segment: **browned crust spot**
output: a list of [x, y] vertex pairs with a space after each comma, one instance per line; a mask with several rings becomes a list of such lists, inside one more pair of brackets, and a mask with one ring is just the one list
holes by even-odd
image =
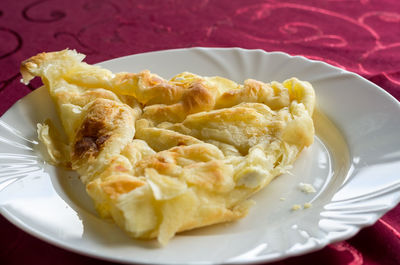
[[103, 135], [99, 136], [95, 135], [93, 136], [86, 136], [82, 137], [82, 139], [76, 142], [74, 152], [75, 155], [80, 157], [83, 154], [87, 152], [96, 155], [102, 147], [105, 142], [110, 136], [108, 135]]
[[131, 178], [117, 178], [115, 179], [107, 180], [100, 184], [106, 194], [110, 196], [111, 199], [116, 199], [122, 194], [124, 194], [144, 185], [144, 182], [141, 181], [137, 179]]
[[202, 111], [207, 110], [207, 111], [212, 109], [215, 103], [213, 96], [209, 90], [202, 83], [198, 82], [197, 83], [193, 83], [187, 92], [183, 95], [182, 102], [184, 108], [186, 112], [190, 114]]
[[115, 123], [114, 119], [117, 114], [118, 109], [113, 109], [116, 105], [112, 102], [100, 99], [95, 101], [92, 107], [89, 111], [78, 132], [75, 142], [73, 146], [73, 157], [77, 158], [90, 157], [96, 157], [98, 154], [104, 147], [108, 139], [111, 137], [114, 123]]

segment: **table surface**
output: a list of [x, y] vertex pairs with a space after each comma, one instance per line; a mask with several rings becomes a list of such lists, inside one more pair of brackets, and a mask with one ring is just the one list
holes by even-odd
[[[188, 1], [164, 0], [147, 1], [75, 0], [71, 1], [57, 0], [1, 0], [0, 8], [0, 116], [18, 100], [36, 88], [37, 84], [25, 86], [20, 83], [19, 66], [21, 61], [40, 52], [70, 48], [86, 54], [88, 63], [95, 63], [117, 57], [151, 51], [199, 46], [208, 47], [238, 47], [271, 51], [279, 51], [323, 61], [361, 75], [384, 89], [399, 100], [400, 96], [400, 0], [334, 0], [318, 1], [284, 0], [256, 1], [208, 0]], [[400, 206], [397, 206], [371, 226], [362, 230], [351, 239], [333, 244], [313, 253], [280, 261], [272, 264], [400, 264]], [[0, 264], [88, 264], [98, 265], [111, 263], [75, 254], [46, 243], [25, 233], [0, 216]]]

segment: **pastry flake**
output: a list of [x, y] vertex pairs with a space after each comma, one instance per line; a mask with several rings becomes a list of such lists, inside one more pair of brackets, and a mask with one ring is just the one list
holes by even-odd
[[168, 80], [146, 70], [139, 73], [115, 73], [97, 66], [83, 63], [84, 55], [68, 49], [59, 52], [41, 53], [21, 63], [21, 71], [25, 85], [37, 75], [41, 78], [55, 104], [68, 141], [62, 143], [59, 137], [51, 137], [52, 126], [45, 123], [39, 126], [39, 138], [46, 147], [54, 164], [69, 166], [78, 173], [100, 216], [112, 219], [132, 237], [142, 239], [157, 238], [161, 244], [165, 244], [178, 232], [223, 222], [233, 221], [244, 217], [252, 204], [250, 197], [265, 186], [275, 177], [288, 171], [303, 148], [313, 144], [314, 130], [312, 115], [315, 103], [315, 95], [312, 86], [307, 82], [292, 78], [281, 83], [275, 82], [265, 83], [251, 79], [245, 80], [243, 85], [221, 77], [204, 77], [188, 72], [181, 73]]

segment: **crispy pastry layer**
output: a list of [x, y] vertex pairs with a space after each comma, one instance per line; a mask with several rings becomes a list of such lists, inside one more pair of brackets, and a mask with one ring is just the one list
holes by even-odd
[[57, 107], [58, 113], [68, 139], [68, 143], [62, 143], [52, 132], [54, 127], [48, 122], [38, 126], [39, 137], [48, 150], [53, 163], [69, 165], [79, 173], [101, 216], [111, 218], [134, 238], [157, 238], [163, 245], [178, 232], [221, 222], [233, 221], [246, 215], [251, 204], [249, 197], [265, 186], [275, 177], [287, 171], [303, 148], [313, 143], [314, 131], [312, 116], [315, 103], [314, 90], [309, 83], [293, 78], [280, 83], [274, 82], [268, 84], [251, 79], [245, 80], [243, 85], [221, 77], [203, 77], [187, 72], [179, 74], [168, 80], [147, 71], [136, 73], [112, 73], [105, 69], [82, 62], [84, 56], [72, 50], [39, 54], [21, 63], [22, 80], [27, 83], [35, 76], [41, 77]]

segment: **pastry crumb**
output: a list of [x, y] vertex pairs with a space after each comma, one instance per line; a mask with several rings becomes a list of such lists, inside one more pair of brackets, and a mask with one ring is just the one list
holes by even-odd
[[296, 211], [301, 209], [301, 206], [298, 204], [294, 204], [291, 209], [292, 211]]
[[282, 198], [281, 196], [280, 201], [285, 201], [287, 199], [283, 197]]
[[307, 209], [311, 207], [313, 205], [310, 203], [305, 203], [303, 206], [304, 209]]
[[302, 183], [301, 181], [298, 186], [301, 191], [308, 194], [313, 193], [317, 192], [316, 191], [316, 190], [312, 185], [307, 183]]

